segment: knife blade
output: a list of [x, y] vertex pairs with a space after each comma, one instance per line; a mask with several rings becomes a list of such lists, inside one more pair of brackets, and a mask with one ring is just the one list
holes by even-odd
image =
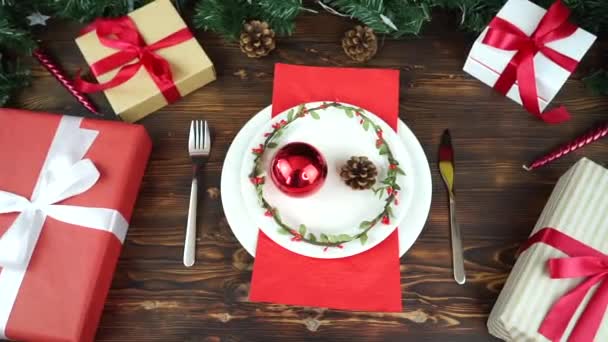
[[449, 199], [451, 241], [453, 268], [453, 273], [455, 281], [459, 284], [464, 284], [466, 280], [464, 265], [464, 260], [460, 228], [456, 220], [455, 200], [454, 189], [454, 154], [452, 145], [450, 132], [447, 128], [442, 135], [439, 151], [439, 170], [442, 178], [448, 191]]

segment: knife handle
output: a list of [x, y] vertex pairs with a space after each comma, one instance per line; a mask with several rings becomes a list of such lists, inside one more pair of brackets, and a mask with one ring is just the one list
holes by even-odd
[[452, 249], [453, 268], [454, 278], [458, 284], [465, 284], [466, 278], [464, 267], [464, 260], [462, 244], [462, 239], [461, 235], [460, 228], [456, 220], [455, 200], [454, 196], [450, 194], [449, 202], [450, 218], [451, 239]]

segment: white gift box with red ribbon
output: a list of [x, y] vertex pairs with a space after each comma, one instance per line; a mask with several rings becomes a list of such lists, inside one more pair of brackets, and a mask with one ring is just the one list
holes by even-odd
[[[474, 43], [466, 61], [463, 70], [493, 88], [517, 51], [506, 51], [484, 44], [483, 41], [488, 31], [487, 27]], [[534, 64], [538, 94], [538, 101], [542, 111], [554, 98], [570, 76], [571, 72], [559, 66], [539, 51], [534, 58]], [[528, 35], [532, 35], [538, 26], [547, 11], [535, 4], [527, 0], [509, 0], [498, 13], [497, 16], [511, 23]], [[548, 47], [579, 62], [595, 41], [596, 36], [579, 27], [573, 34], [568, 37], [548, 43]], [[522, 103], [517, 82], [509, 90], [505, 95], [521, 105]]]

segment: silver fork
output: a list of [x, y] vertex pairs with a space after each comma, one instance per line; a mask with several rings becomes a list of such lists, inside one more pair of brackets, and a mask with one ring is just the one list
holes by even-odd
[[188, 146], [189, 154], [192, 160], [193, 166], [193, 174], [186, 232], [184, 251], [184, 265], [188, 267], [193, 266], [195, 262], [196, 242], [196, 234], [197, 226], [196, 222], [198, 189], [198, 177], [201, 168], [208, 158], [210, 154], [211, 144], [211, 139], [208, 125], [206, 120], [192, 120], [190, 128]]

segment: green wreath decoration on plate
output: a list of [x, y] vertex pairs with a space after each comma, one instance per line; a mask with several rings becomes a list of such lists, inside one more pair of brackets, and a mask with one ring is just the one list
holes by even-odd
[[[282, 120], [272, 125], [272, 130], [264, 134], [265, 138], [264, 142], [257, 147], [252, 149], [251, 153], [255, 155], [253, 168], [249, 175], [250, 181], [254, 185], [260, 206], [266, 210], [265, 215], [272, 218], [280, 226], [279, 233], [293, 236], [291, 241], [303, 241], [315, 245], [329, 247], [341, 247], [345, 243], [356, 240], [360, 240], [361, 244], [365, 244], [368, 239], [368, 232], [379, 223], [390, 224], [390, 219], [393, 215], [392, 206], [398, 204], [398, 193], [401, 189], [397, 183], [397, 175], [406, 175], [399, 166], [399, 162], [395, 159], [388, 145], [383, 136], [381, 127], [373, 122], [369, 117], [364, 114], [361, 108], [350, 106], [335, 102], [325, 102], [318, 106], [311, 108], [301, 105], [296, 110], [290, 109], [287, 115], [287, 120]], [[264, 197], [263, 190], [265, 180], [262, 162], [264, 154], [267, 150], [276, 148], [278, 145], [277, 140], [292, 123], [299, 119], [309, 116], [316, 120], [322, 119], [318, 110], [334, 107], [342, 110], [348, 118], [359, 119], [359, 123], [364, 131], [371, 132], [376, 135], [376, 147], [379, 154], [385, 156], [389, 162], [389, 166], [386, 177], [380, 182], [381, 186], [371, 189], [380, 199], [386, 191], [387, 196], [383, 210], [374, 217], [368, 220], [362, 221], [358, 227], [362, 230], [356, 234], [340, 234], [336, 235], [321, 233], [318, 236], [308, 231], [304, 223], [295, 228], [283, 222], [277, 208], [268, 203]]]

